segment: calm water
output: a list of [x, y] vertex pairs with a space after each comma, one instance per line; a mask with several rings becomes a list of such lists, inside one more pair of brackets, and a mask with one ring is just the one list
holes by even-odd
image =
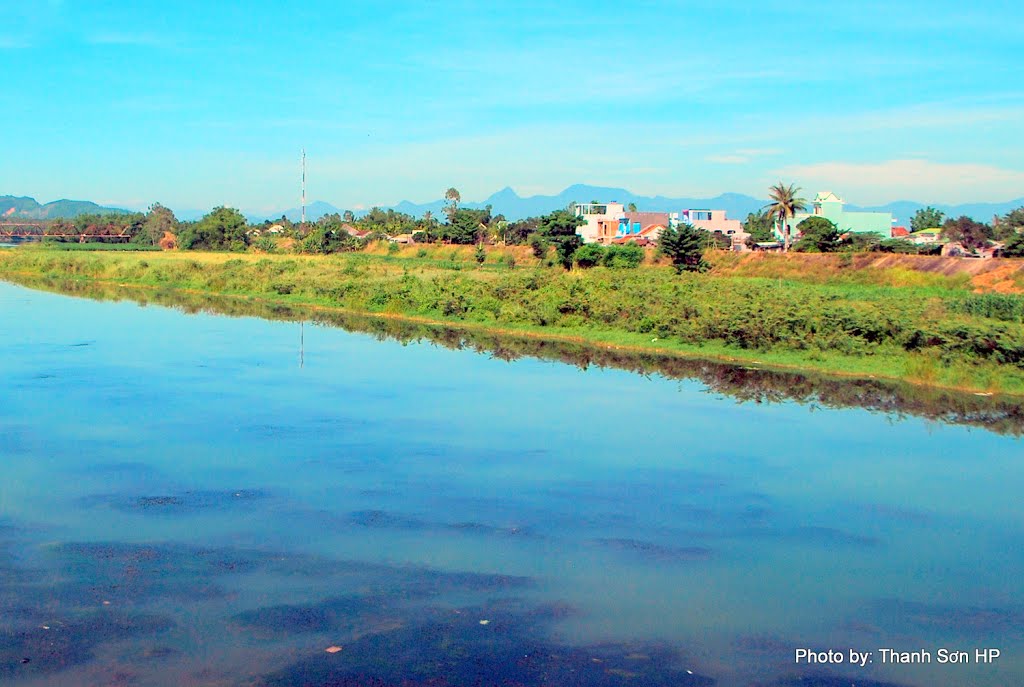
[[[0, 683], [20, 685], [594, 684], [605, 685], [1012, 685], [1024, 682], [1024, 452], [1021, 440], [980, 430], [857, 410], [826, 410], [793, 403], [745, 404], [707, 392], [703, 384], [527, 359], [512, 361], [424, 344], [404, 345], [332, 328], [87, 301], [0, 283]], [[797, 647], [877, 652], [868, 667], [795, 665]], [[877, 648], [932, 651], [930, 665], [881, 665]], [[969, 666], [939, 665], [936, 652], [942, 647], [971, 651]], [[972, 662], [978, 647], [1002, 649], [993, 665]]]

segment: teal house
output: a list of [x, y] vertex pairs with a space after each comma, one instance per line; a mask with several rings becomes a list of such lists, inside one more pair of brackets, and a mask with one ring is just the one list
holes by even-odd
[[830, 220], [838, 229], [842, 233], [852, 232], [857, 233], [877, 233], [886, 238], [890, 237], [894, 220], [892, 214], [888, 212], [869, 212], [849, 211], [844, 208], [845, 201], [829, 190], [817, 193], [812, 203], [812, 211], [808, 213], [797, 213], [793, 218], [790, 225], [796, 235], [796, 229], [800, 222], [812, 216], [818, 216]]

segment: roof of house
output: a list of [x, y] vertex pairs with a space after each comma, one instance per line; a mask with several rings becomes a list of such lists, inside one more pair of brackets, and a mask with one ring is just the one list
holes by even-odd
[[842, 203], [844, 201], [834, 193], [830, 191], [819, 191], [814, 198], [814, 202], [838, 202]]
[[941, 234], [943, 228], [937, 227], [932, 228], [928, 228], [916, 231], [909, 234], [911, 236], [934, 235]]
[[626, 212], [623, 218], [632, 224], [638, 222], [643, 226], [658, 224], [667, 226], [669, 222], [669, 214], [666, 212]]
[[899, 226], [894, 226], [891, 231], [891, 237], [903, 237], [909, 235], [909, 231], [905, 227]]

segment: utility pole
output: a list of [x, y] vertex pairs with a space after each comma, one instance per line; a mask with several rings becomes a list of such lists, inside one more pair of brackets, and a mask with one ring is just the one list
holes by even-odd
[[306, 199], [306, 155], [303, 147], [301, 158], [301, 219], [300, 228], [304, 230], [306, 219], [305, 211]]

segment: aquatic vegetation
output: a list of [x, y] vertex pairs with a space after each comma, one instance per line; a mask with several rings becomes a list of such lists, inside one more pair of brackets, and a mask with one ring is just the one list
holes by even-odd
[[698, 546], [667, 546], [634, 539], [622, 538], [603, 538], [595, 540], [595, 542], [612, 550], [639, 555], [645, 558], [662, 561], [691, 561], [708, 559], [712, 554], [712, 550], [708, 547]]
[[692, 687], [713, 685], [716, 681], [679, 665], [679, 655], [669, 648], [654, 644], [603, 644], [591, 646], [568, 646], [544, 639], [544, 624], [564, 611], [560, 607], [528, 609], [518, 604], [453, 609], [395, 629], [363, 635], [344, 643], [342, 650], [325, 656], [321, 651], [255, 681], [260, 687], [296, 687], [300, 685], [365, 686], [489, 685], [512, 687], [551, 685], [592, 685], [596, 687], [621, 687], [623, 683], [655, 687], [667, 686]]
[[104, 643], [156, 634], [172, 627], [174, 623], [166, 617], [143, 614], [125, 614], [112, 611], [99, 611], [80, 615], [25, 629], [10, 631], [0, 630], [0, 679], [20, 679], [38, 675], [57, 672], [92, 659], [94, 649]]
[[192, 490], [175, 493], [135, 496], [118, 494], [93, 496], [83, 499], [83, 504], [89, 506], [101, 505], [125, 512], [148, 514], [179, 514], [192, 513], [203, 510], [216, 510], [221, 511], [239, 508], [252, 507], [270, 497], [267, 491], [256, 489], [230, 489], [228, 490]]

